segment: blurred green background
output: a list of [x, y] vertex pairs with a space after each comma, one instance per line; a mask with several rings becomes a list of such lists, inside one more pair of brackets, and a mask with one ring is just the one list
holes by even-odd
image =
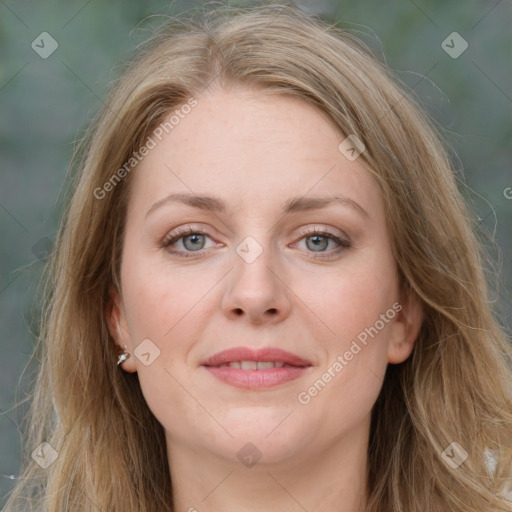
[[[104, 101], [109, 83], [118, 76], [119, 63], [168, 16], [183, 12], [204, 2], [126, 1], [6, 1], [0, 1], [0, 152], [1, 156], [0, 207], [0, 308], [1, 322], [0, 347], [0, 507], [5, 501], [4, 496], [12, 488], [19, 470], [20, 435], [18, 426], [26, 410], [26, 404], [15, 408], [15, 403], [23, 399], [33, 374], [33, 366], [29, 367], [19, 382], [35, 343], [38, 321], [34, 301], [41, 272], [52, 243], [63, 206], [62, 192], [73, 145]], [[509, 0], [466, 1], [324, 1], [296, 2], [304, 11], [317, 13], [360, 36], [393, 70], [443, 128], [444, 134], [458, 156], [455, 162], [461, 182], [461, 188], [479, 222], [500, 275], [493, 297], [506, 325], [511, 326], [512, 190], [512, 86], [511, 45], [512, 6]], [[44, 59], [39, 55], [50, 48], [47, 38], [44, 50], [40, 41], [42, 32], [48, 32], [58, 45], [54, 53]], [[453, 58], [463, 47], [462, 39], [447, 38], [456, 31], [469, 46], [459, 57]], [[229, 2], [233, 5], [245, 5], [251, 2]]]

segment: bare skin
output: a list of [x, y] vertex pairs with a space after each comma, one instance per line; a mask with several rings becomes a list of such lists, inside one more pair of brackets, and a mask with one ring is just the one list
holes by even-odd
[[[351, 162], [337, 148], [345, 138], [322, 113], [298, 99], [285, 96], [268, 96], [244, 88], [227, 92], [219, 89], [198, 98], [198, 104], [144, 159], [134, 172], [121, 265], [122, 295], [112, 292], [108, 328], [120, 347], [126, 344], [131, 356], [122, 366], [125, 371], [138, 373], [142, 391], [150, 409], [164, 427], [176, 512], [202, 511], [364, 512], [367, 500], [366, 475], [371, 410], [379, 394], [387, 366], [408, 359], [422, 322], [421, 306], [401, 294], [384, 215], [384, 203], [374, 178], [357, 159]], [[297, 378], [266, 389], [245, 390], [221, 381], [201, 365], [205, 359], [222, 350], [241, 346], [253, 348], [278, 347], [308, 360], [312, 364]], [[217, 196], [226, 203], [226, 213], [203, 210], [177, 202], [165, 202], [147, 213], [155, 203], [174, 193]], [[360, 207], [335, 202], [321, 208], [282, 214], [283, 203], [291, 198], [325, 197], [336, 194], [348, 198]], [[347, 354], [356, 338], [369, 327], [384, 324], [357, 353]], [[146, 352], [158, 355], [148, 366], [133, 352], [146, 339]], [[168, 247], [161, 247], [166, 236], [186, 227], [191, 229]], [[330, 369], [331, 379], [316, 393], [307, 391]], [[340, 238], [343, 245], [323, 235], [314, 235], [315, 228]], [[244, 247], [257, 257], [249, 263], [239, 248]], [[346, 363], [341, 371], [332, 370], [340, 355]], [[390, 319], [393, 304], [402, 308]]]

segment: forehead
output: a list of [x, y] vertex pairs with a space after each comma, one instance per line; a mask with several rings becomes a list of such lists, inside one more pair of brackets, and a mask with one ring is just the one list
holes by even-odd
[[379, 193], [372, 175], [357, 161], [349, 161], [337, 148], [345, 137], [326, 114], [298, 98], [287, 95], [269, 95], [256, 90], [243, 89], [229, 90], [218, 89], [207, 95], [196, 98], [198, 104], [180, 116], [174, 116], [172, 125], [168, 122], [173, 113], [168, 114], [167, 125], [160, 125], [159, 137], [152, 136], [156, 144], [136, 168], [133, 177], [131, 204], [135, 207], [148, 208], [169, 194], [179, 192], [198, 195], [212, 195], [224, 198], [231, 214], [232, 208], [274, 206], [281, 208], [288, 198], [307, 195], [317, 196], [323, 193], [339, 193], [369, 207], [378, 205]]

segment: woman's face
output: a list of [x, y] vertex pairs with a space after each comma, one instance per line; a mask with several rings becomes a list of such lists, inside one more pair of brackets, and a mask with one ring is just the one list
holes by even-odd
[[[344, 138], [326, 116], [300, 100], [285, 96], [267, 96], [245, 89], [227, 92], [219, 89], [197, 99], [197, 104], [152, 137], [156, 144], [133, 171], [121, 268], [122, 295], [113, 297], [109, 329], [120, 346], [126, 343], [131, 356], [123, 365], [124, 371], [137, 371], [147, 405], [165, 429], [170, 453], [180, 447], [235, 462], [247, 454], [265, 464], [304, 459], [340, 446], [348, 439], [364, 439], [368, 432], [371, 409], [379, 394], [387, 364], [401, 362], [408, 358], [420, 325], [418, 307], [401, 297], [386, 226], [383, 200], [375, 180], [349, 149], [338, 149]], [[230, 349], [247, 349], [224, 354], [224, 358], [212, 360], [213, 356]]]

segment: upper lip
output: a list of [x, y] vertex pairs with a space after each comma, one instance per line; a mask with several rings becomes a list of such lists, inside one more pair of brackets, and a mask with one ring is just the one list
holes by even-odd
[[202, 362], [202, 366], [218, 366], [222, 364], [239, 361], [282, 362], [291, 366], [304, 367], [311, 366], [311, 362], [296, 355], [278, 348], [274, 348], [270, 347], [257, 350], [251, 349], [247, 347], [236, 347], [219, 352], [208, 358]]

